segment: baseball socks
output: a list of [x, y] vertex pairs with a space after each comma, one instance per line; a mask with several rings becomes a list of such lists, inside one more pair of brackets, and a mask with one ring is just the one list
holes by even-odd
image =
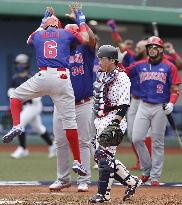
[[79, 142], [78, 138], [78, 134], [77, 129], [66, 129], [66, 136], [68, 141], [70, 145], [70, 147], [72, 151], [74, 160], [76, 160], [81, 163], [80, 154]]
[[18, 99], [14, 98], [11, 98], [10, 101], [10, 105], [11, 113], [13, 121], [13, 126], [16, 126], [20, 124], [20, 114], [22, 110], [22, 101]]

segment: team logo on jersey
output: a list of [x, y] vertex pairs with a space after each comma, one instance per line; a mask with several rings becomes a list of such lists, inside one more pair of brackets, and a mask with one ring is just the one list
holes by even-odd
[[166, 83], [167, 73], [155, 72], [141, 72], [139, 76], [140, 76], [140, 84], [144, 82], [144, 81], [151, 80], [156, 80], [161, 82], [165, 84]]
[[76, 53], [75, 55], [71, 56], [70, 55], [69, 62], [71, 64], [76, 63], [83, 64], [83, 57], [82, 53]]
[[161, 72], [164, 72], [164, 68], [159, 68], [160, 73]]

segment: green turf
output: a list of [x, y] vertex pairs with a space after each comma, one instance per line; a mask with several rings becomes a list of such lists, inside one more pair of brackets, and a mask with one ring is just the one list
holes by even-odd
[[[5, 180], [10, 181], [10, 180], [14, 181], [18, 180], [23, 181], [25, 180], [30, 181], [51, 181], [55, 180], [56, 176], [56, 159], [48, 159], [47, 153], [31, 153], [31, 155], [24, 159], [14, 160], [16, 159], [11, 159], [9, 153], [0, 153], [0, 182]], [[182, 177], [181, 173], [182, 167], [182, 155], [166, 155], [164, 165], [161, 181], [168, 182], [182, 182]], [[117, 155], [117, 158], [121, 160], [126, 166], [130, 166], [134, 164], [134, 155], [125, 153], [127, 154]], [[98, 172], [92, 169], [92, 180], [97, 181]], [[132, 172], [132, 173], [139, 176], [142, 172], [142, 171]], [[76, 175], [71, 171], [73, 180], [76, 180]]]

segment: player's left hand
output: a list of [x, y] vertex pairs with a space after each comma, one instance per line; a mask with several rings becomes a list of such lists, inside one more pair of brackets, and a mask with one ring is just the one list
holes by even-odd
[[166, 115], [168, 115], [173, 111], [173, 107], [174, 107], [173, 103], [170, 102], [164, 105], [163, 106], [164, 111]]
[[107, 23], [107, 24], [112, 30], [114, 33], [117, 29], [117, 28], [115, 20], [111, 19], [112, 20], [108, 20]]

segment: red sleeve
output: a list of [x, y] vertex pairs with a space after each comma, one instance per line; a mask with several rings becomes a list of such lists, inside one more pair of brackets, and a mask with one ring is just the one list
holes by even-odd
[[171, 56], [173, 59], [175, 61], [180, 58], [179, 54], [176, 52], [172, 54], [171, 55]]
[[122, 41], [121, 35], [116, 31], [114, 32], [112, 32], [112, 37], [113, 41], [117, 43], [121, 43]]
[[118, 63], [118, 70], [120, 71], [124, 71], [125, 73], [125, 67], [120, 63]]
[[84, 42], [83, 38], [82, 37], [78, 32], [74, 31], [73, 30], [68, 28], [69, 29], [64, 29], [67, 31], [73, 34], [78, 40], [81, 44]]
[[129, 76], [131, 75], [131, 71], [136, 64], [135, 63], [133, 64], [129, 65], [131, 66], [125, 67], [127, 68], [123, 71]]
[[171, 68], [172, 80], [172, 85], [177, 85], [181, 84], [181, 80], [177, 69], [175, 65], [171, 63], [170, 68]]

